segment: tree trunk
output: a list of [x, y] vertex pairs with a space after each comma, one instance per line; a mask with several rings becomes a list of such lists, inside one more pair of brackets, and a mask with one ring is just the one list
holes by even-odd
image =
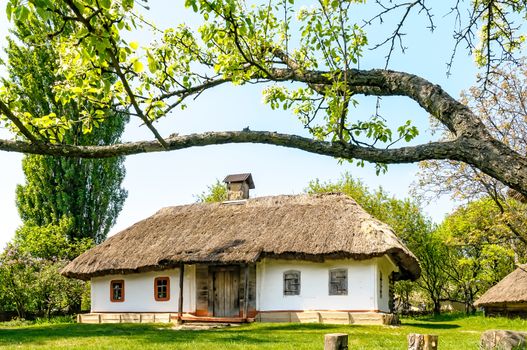
[[325, 335], [324, 346], [324, 350], [348, 350], [348, 335], [343, 333], [337, 333], [333, 334], [327, 334]]
[[433, 303], [433, 314], [437, 316], [438, 315], [440, 315], [441, 311], [441, 304], [439, 300], [434, 300]]

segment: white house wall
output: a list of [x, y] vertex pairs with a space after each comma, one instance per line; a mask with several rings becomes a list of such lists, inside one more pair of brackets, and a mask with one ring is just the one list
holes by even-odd
[[[97, 277], [91, 279], [91, 312], [178, 312], [179, 288], [179, 269], [156, 271], [143, 273]], [[195, 269], [193, 265], [185, 266], [185, 274], [183, 290], [183, 312], [193, 312], [195, 309]], [[154, 277], [170, 277], [170, 299], [167, 301], [156, 301], [154, 297]], [[110, 302], [110, 282], [113, 280], [124, 280], [125, 288], [124, 293], [125, 297], [123, 302]]]
[[[375, 272], [376, 279], [375, 283], [376, 287], [376, 291], [375, 293], [377, 301], [376, 300], [378, 310], [385, 312], [389, 312], [389, 277], [391, 273], [398, 270], [396, 266], [388, 257], [384, 256], [383, 257], [375, 259], [375, 262], [378, 267]], [[380, 279], [380, 273], [382, 273], [382, 284], [381, 286]], [[380, 290], [382, 287], [382, 295]]]
[[[303, 310], [335, 310], [358, 311], [369, 311], [378, 310], [377, 305], [375, 279], [377, 267], [377, 260], [358, 261], [350, 259], [332, 260], [321, 263], [291, 260], [283, 260], [265, 259], [257, 264], [257, 310], [262, 311]], [[344, 268], [348, 270], [348, 294], [343, 296], [329, 296], [329, 269]], [[301, 272], [301, 283], [300, 296], [283, 296], [283, 273], [289, 270], [297, 270]]]

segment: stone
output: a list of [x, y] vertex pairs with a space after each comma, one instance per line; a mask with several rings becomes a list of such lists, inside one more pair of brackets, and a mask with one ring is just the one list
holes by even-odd
[[480, 340], [480, 345], [481, 349], [486, 350], [508, 350], [527, 349], [526, 344], [527, 332], [522, 332], [506, 330], [490, 330], [483, 333]]

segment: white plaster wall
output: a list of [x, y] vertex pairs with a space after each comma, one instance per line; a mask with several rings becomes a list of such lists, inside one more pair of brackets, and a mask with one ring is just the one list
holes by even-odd
[[[397, 266], [386, 256], [375, 259], [375, 262], [377, 266], [375, 273], [376, 278], [375, 278], [377, 306], [378, 310], [385, 312], [389, 312], [389, 277], [392, 272], [398, 270]], [[380, 285], [380, 272], [382, 272], [382, 285]], [[382, 299], [380, 290], [382, 287]]]
[[[341, 310], [368, 311], [377, 309], [376, 304], [377, 300], [375, 292], [375, 280], [377, 265], [375, 260], [356, 261], [351, 259], [333, 260], [322, 263], [288, 260], [265, 259], [257, 264], [257, 309], [261, 311], [296, 310]], [[329, 270], [334, 268], [346, 268], [348, 272], [348, 296], [329, 296]], [[297, 270], [301, 272], [301, 290], [299, 296], [283, 296], [283, 273], [288, 270]]]
[[[91, 312], [178, 312], [179, 288], [179, 269], [172, 270], [156, 271], [142, 273], [121, 275], [112, 275], [100, 277], [91, 278]], [[185, 266], [183, 305], [184, 312], [195, 312], [195, 268], [193, 265]], [[154, 277], [170, 277], [170, 300], [166, 301], [156, 301], [154, 297]], [[111, 280], [120, 280], [124, 280], [125, 288], [125, 300], [122, 302], [110, 302], [110, 284]]]

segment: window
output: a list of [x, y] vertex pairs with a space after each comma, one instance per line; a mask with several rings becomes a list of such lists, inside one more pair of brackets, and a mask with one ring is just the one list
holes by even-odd
[[112, 280], [110, 283], [110, 298], [111, 302], [123, 302], [125, 297], [124, 284], [124, 280]]
[[333, 269], [329, 271], [329, 295], [347, 295], [348, 293], [347, 269]]
[[288, 296], [289, 295], [300, 295], [300, 271], [297, 271], [292, 270], [284, 272], [283, 276], [284, 282], [284, 295]]
[[382, 300], [383, 296], [383, 275], [381, 271], [379, 271], [379, 296]]
[[170, 298], [170, 281], [169, 277], [158, 277], [154, 279], [154, 296], [156, 301], [168, 301]]

